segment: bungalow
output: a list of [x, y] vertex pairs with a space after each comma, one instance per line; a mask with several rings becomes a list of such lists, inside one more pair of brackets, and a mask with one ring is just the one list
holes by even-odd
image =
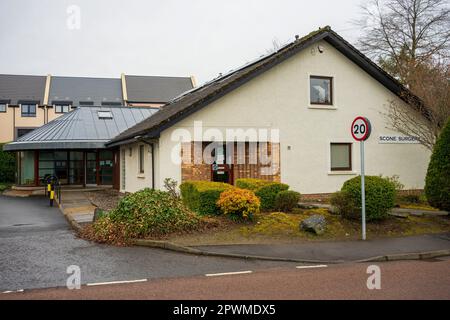
[[[361, 115], [371, 119], [372, 135], [366, 143], [366, 174], [387, 176], [398, 175], [407, 189], [422, 189], [430, 152], [413, 139], [397, 139], [397, 143], [388, 143], [380, 137], [402, 135], [389, 128], [384, 112], [392, 100], [417, 115], [418, 121], [428, 121], [403, 100], [405, 88], [327, 26], [302, 38], [297, 38], [282, 48], [200, 86], [187, 91], [173, 99], [141, 121], [129, 123], [100, 137], [96, 130], [98, 123], [90, 122], [81, 129], [82, 137], [76, 136], [85, 144], [64, 148], [69, 150], [63, 161], [68, 161], [67, 179], [79, 179], [72, 173], [71, 155], [72, 149], [82, 150], [85, 168], [95, 165], [95, 183], [102, 183], [112, 179], [117, 190], [133, 192], [145, 187], [163, 188], [165, 178], [171, 178], [179, 182], [190, 180], [222, 181], [233, 184], [237, 178], [248, 177], [284, 182], [303, 194], [329, 193], [338, 190], [344, 181], [360, 173], [359, 144], [352, 139], [349, 126], [355, 117]], [[36, 131], [37, 137], [47, 137], [49, 146], [54, 139], [51, 126], [64, 127], [50, 123]], [[31, 145], [32, 134], [24, 139], [5, 146], [6, 150], [25, 150], [18, 145]], [[35, 179], [41, 176], [41, 153], [33, 156], [40, 159], [34, 173]], [[61, 140], [56, 148], [64, 147], [69, 133], [56, 134]], [[57, 167], [60, 155], [54, 151], [52, 161]], [[102, 168], [113, 162], [113, 169], [104, 173]], [[102, 110], [90, 111], [90, 117], [98, 117]], [[114, 117], [119, 116], [121, 108], [111, 109]], [[77, 127], [82, 122], [70, 121], [70, 126]], [[85, 170], [85, 181], [94, 174]], [[26, 169], [22, 166], [19, 171], [22, 178]], [[101, 147], [92, 140], [100, 140]], [[104, 149], [112, 152], [105, 156]], [[79, 113], [86, 112], [80, 107]]]
[[359, 174], [360, 167], [359, 146], [352, 138], [350, 131], [351, 121], [360, 115], [370, 118], [373, 133], [366, 143], [366, 174], [390, 176], [397, 175], [407, 189], [422, 189], [430, 154], [428, 150], [418, 143], [385, 143], [379, 137], [389, 135], [402, 135], [390, 129], [384, 114], [390, 101], [395, 101], [417, 115], [418, 121], [428, 121], [402, 99], [406, 90], [403, 86], [336, 33], [328, 26], [301, 38], [297, 38], [277, 51], [258, 59], [183, 94], [166, 104], [160, 111], [106, 143], [107, 147], [120, 147], [123, 167], [120, 187], [121, 191], [135, 191], [145, 186], [148, 178], [156, 188], [163, 188], [164, 178], [172, 178], [180, 183], [186, 180], [200, 180], [223, 181], [233, 184], [237, 178], [251, 177], [284, 182], [303, 194], [329, 193], [338, 190], [346, 180]]

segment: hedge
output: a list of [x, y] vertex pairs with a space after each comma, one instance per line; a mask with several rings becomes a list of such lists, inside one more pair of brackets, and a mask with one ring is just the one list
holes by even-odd
[[234, 187], [225, 183], [205, 181], [185, 181], [180, 186], [181, 194], [183, 203], [190, 209], [202, 215], [207, 215], [220, 214], [220, 210], [217, 205], [217, 202], [222, 192]]
[[237, 188], [231, 188], [221, 193], [219, 199], [217, 203], [218, 206], [224, 214], [230, 216], [234, 220], [243, 220], [247, 219], [252, 220], [254, 215], [258, 213], [260, 209], [260, 202], [259, 198], [255, 195], [253, 191], [245, 189]]
[[265, 211], [275, 209], [276, 205], [275, 204], [276, 197], [279, 192], [288, 190], [289, 186], [286, 184], [258, 179], [249, 178], [237, 179], [235, 185], [239, 188], [247, 189], [255, 192], [256, 196], [260, 197], [261, 205], [261, 209]]
[[[396, 194], [395, 184], [385, 178], [378, 176], [365, 176], [365, 190], [366, 212], [366, 221], [379, 220], [386, 218], [390, 209], [394, 207], [395, 204]], [[332, 197], [332, 204], [338, 208], [338, 212], [344, 216], [344, 217], [358, 219], [360, 218], [361, 198], [361, 177], [358, 176], [345, 182], [341, 189], [341, 192]]]
[[3, 151], [3, 143], [0, 143], [0, 182], [7, 182], [5, 183], [14, 182], [15, 180], [15, 169], [16, 171], [15, 164], [15, 153]]
[[295, 191], [289, 190], [279, 192], [276, 196], [275, 201], [275, 206], [277, 210], [284, 212], [289, 212], [298, 205], [299, 200], [300, 202], [301, 194]]
[[428, 201], [432, 206], [440, 209], [450, 211], [450, 118], [435, 144], [427, 172], [425, 184], [425, 194]]

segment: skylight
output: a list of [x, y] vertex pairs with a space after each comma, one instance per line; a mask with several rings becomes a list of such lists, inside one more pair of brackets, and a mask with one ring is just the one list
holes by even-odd
[[99, 119], [113, 119], [113, 116], [111, 112], [109, 111], [98, 111], [98, 115]]

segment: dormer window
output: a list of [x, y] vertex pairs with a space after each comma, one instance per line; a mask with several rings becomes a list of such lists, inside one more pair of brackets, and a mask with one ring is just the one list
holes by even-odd
[[66, 104], [58, 104], [56, 105], [55, 106], [55, 113], [66, 113], [70, 111], [70, 105]]
[[21, 104], [21, 116], [24, 117], [36, 117], [36, 104]]
[[5, 103], [0, 103], [0, 112], [4, 112], [3, 113], [7, 111], [7, 104]]
[[315, 76], [310, 76], [310, 105], [333, 105], [333, 94], [332, 89], [333, 85], [332, 83], [333, 77]]
[[113, 119], [113, 116], [111, 112], [109, 111], [98, 111], [98, 115], [99, 119]]

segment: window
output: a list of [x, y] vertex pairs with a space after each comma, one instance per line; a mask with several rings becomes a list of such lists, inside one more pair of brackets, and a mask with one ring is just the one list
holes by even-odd
[[0, 112], [6, 112], [7, 110], [7, 105], [4, 103], [0, 103]]
[[352, 156], [352, 152], [351, 143], [331, 143], [330, 156], [331, 154], [331, 171], [347, 171], [352, 170], [352, 162], [351, 160]]
[[21, 107], [21, 113], [22, 117], [36, 117], [36, 105], [34, 104], [22, 104]]
[[120, 106], [123, 104], [120, 102], [104, 101], [100, 104], [103, 106]]
[[312, 76], [310, 78], [310, 104], [327, 105], [332, 105], [332, 77]]
[[55, 105], [55, 113], [66, 113], [70, 111], [70, 106], [68, 105]]
[[17, 131], [16, 137], [17, 139], [34, 130], [34, 128], [18, 128]]
[[113, 116], [111, 112], [109, 111], [98, 111], [98, 115], [99, 119], [113, 119]]
[[144, 173], [144, 145], [140, 145], [139, 148], [139, 173]]
[[94, 102], [92, 101], [79, 101], [79, 105], [82, 106], [93, 106], [94, 104]]

